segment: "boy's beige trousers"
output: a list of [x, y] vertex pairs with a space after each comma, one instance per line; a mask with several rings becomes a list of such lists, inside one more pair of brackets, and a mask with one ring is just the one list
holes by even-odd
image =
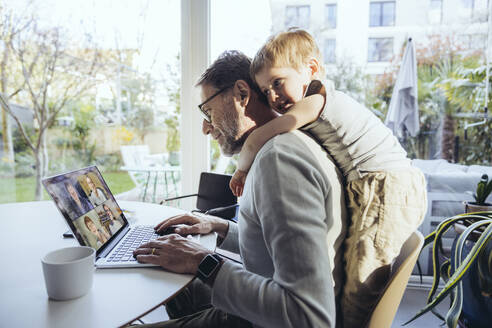
[[343, 326], [347, 328], [357, 328], [364, 327], [379, 298], [390, 278], [392, 261], [398, 256], [403, 244], [421, 223], [425, 215], [427, 206], [426, 185], [424, 176], [420, 170], [412, 167], [410, 169], [369, 173], [362, 178], [348, 183], [347, 188], [348, 203], [351, 220], [348, 235], [345, 246], [345, 265], [346, 281], [343, 292], [342, 299]]

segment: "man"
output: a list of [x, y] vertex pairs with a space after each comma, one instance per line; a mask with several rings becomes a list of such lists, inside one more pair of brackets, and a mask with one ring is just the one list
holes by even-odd
[[[216, 232], [219, 237], [219, 247], [242, 254], [243, 265], [212, 256], [209, 251], [187, 239], [174, 234], [146, 244], [134, 252], [138, 260], [145, 263], [155, 263], [170, 271], [197, 274], [200, 279], [167, 305], [167, 310], [172, 320], [154, 325], [160, 327], [335, 327], [335, 303], [340, 291], [343, 270], [341, 245], [345, 236], [345, 207], [340, 175], [327, 155], [315, 141], [299, 131], [280, 135], [267, 142], [257, 155], [248, 175], [240, 205], [239, 224], [209, 216], [181, 215], [165, 220], [155, 228], [160, 232], [172, 225], [183, 223], [189, 225], [175, 230], [179, 234]], [[204, 113], [203, 132], [217, 140], [224, 154], [231, 155], [238, 152], [249, 133], [257, 127], [274, 118], [276, 114], [270, 108], [249, 75], [250, 58], [238, 52], [225, 52], [202, 75], [197, 85], [201, 87], [202, 104], [198, 107]], [[209, 307], [202, 307], [202, 299], [208, 300]]]

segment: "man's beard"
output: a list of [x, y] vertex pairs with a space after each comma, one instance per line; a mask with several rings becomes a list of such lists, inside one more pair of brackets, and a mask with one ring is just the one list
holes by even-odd
[[224, 142], [221, 144], [219, 143], [221, 149], [223, 154], [227, 156], [231, 156], [237, 153], [239, 153], [248, 135], [244, 134], [238, 138], [239, 130], [239, 119], [237, 111], [234, 110], [234, 106], [231, 100], [229, 104], [224, 104], [225, 109], [223, 115], [223, 123], [220, 127], [220, 130], [224, 138]]

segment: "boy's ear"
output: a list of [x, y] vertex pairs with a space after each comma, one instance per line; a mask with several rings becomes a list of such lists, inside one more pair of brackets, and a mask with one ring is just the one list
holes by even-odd
[[241, 106], [246, 107], [249, 101], [251, 94], [251, 89], [246, 81], [242, 80], [237, 80], [234, 85], [233, 92], [235, 99], [239, 102], [240, 102]]
[[312, 76], [319, 72], [320, 70], [320, 64], [316, 58], [311, 58], [308, 62], [308, 67], [310, 71], [311, 75]]

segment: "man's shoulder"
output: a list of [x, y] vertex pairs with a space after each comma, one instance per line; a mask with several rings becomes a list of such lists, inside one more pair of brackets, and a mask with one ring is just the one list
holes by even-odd
[[315, 138], [311, 136], [307, 133], [299, 130], [296, 130], [291, 132], [281, 134], [274, 137], [267, 141], [264, 145], [260, 150], [257, 155], [259, 157], [268, 153], [275, 152], [280, 152], [285, 151], [302, 154], [305, 156], [310, 156], [316, 154], [316, 153], [327, 154], [322, 147]]
[[332, 158], [322, 147], [318, 142], [318, 141], [305, 132], [298, 130], [296, 130], [291, 132], [278, 135], [268, 141], [260, 150], [257, 155], [257, 159], [272, 157], [276, 157], [276, 155], [286, 153], [290, 156], [294, 156], [298, 157], [300, 161], [306, 162], [306, 164], [325, 172], [328, 172], [334, 178], [340, 179], [341, 175]]

